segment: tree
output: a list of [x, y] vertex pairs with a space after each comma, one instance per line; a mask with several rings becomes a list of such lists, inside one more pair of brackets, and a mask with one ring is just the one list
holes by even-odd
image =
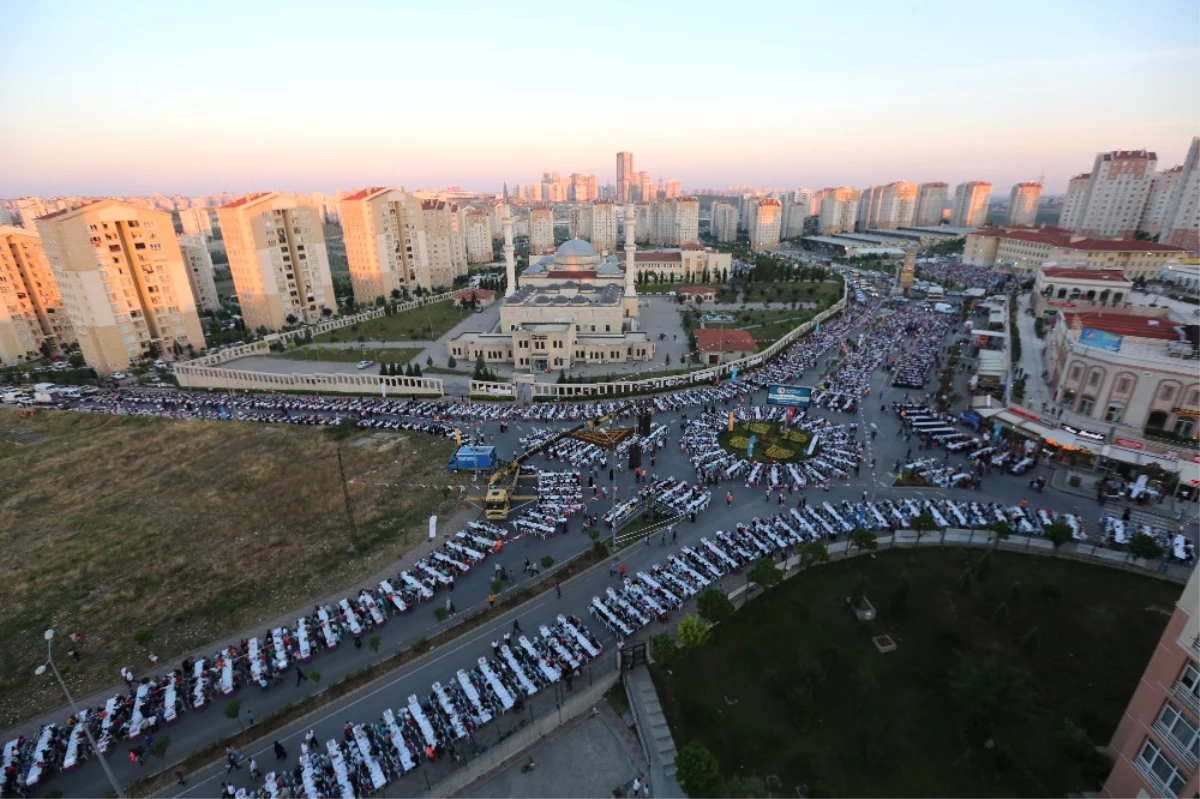
[[1013, 531], [1009, 522], [1005, 520], [998, 520], [989, 525], [988, 529], [994, 533], [993, 540], [993, 548], [997, 548], [1000, 540], [1007, 540], [1011, 535]]
[[1127, 547], [1127, 551], [1129, 556], [1150, 561], [1160, 558], [1163, 553], [1163, 549], [1153, 537], [1147, 534], [1139, 532], [1132, 537]]
[[950, 685], [958, 707], [963, 711], [969, 741], [981, 743], [990, 737], [996, 725], [1009, 721], [1019, 721], [1031, 714], [1034, 704], [1034, 695], [1023, 672], [1013, 667], [994, 655], [980, 655], [971, 653], [962, 656], [952, 671]]
[[1004, 603], [1000, 603], [994, 611], [991, 618], [991, 625], [997, 629], [1004, 629], [1008, 623], [1010, 614], [1008, 606]]
[[818, 541], [811, 541], [803, 544], [797, 547], [797, 552], [801, 558], [801, 565], [805, 568], [822, 563], [829, 562], [830, 558], [828, 550], [824, 544]]
[[873, 551], [877, 549], [878, 543], [875, 535], [866, 529], [860, 527], [854, 529], [851, 534], [849, 541], [851, 546], [860, 550], [866, 550]]
[[1015, 580], [1009, 587], [1006, 597], [1005, 602], [1010, 608], [1015, 610], [1019, 606], [1021, 599], [1021, 583]]
[[381, 645], [381, 640], [380, 636], [376, 635], [377, 636], [371, 636], [368, 641], [368, 645], [373, 653], [377, 654]]
[[917, 533], [919, 543], [920, 539], [927, 533], [940, 530], [940, 528], [930, 513], [923, 512], [912, 519], [911, 526], [913, 530]]
[[990, 575], [992, 567], [992, 562], [991, 551], [986, 551], [976, 568], [976, 579], [980, 582], [986, 581]]
[[670, 366], [671, 362], [671, 357], [668, 353], [665, 357], [665, 366]]
[[755, 583], [764, 589], [768, 589], [778, 584], [782, 579], [782, 575], [772, 560], [768, 558], [760, 558], [753, 566], [747, 574], [748, 582]]
[[85, 364], [85, 360], [82, 354], [78, 353], [73, 353], [68, 357], [68, 362], [71, 367], [77, 369], [82, 368]]
[[241, 703], [241, 699], [235, 699], [227, 704], [223, 712], [226, 717], [232, 720], [237, 720], [240, 726], [244, 729], [240, 715]]
[[426, 366], [429, 367], [433, 366], [433, 361], [431, 356], [427, 356], [427, 359]]
[[699, 594], [697, 605], [697, 611], [702, 618], [710, 622], [720, 622], [725, 620], [733, 613], [735, 608], [724, 591], [715, 587], [709, 587]]
[[706, 797], [716, 797], [721, 795], [722, 783], [717, 762], [711, 752], [700, 742], [693, 740], [684, 746], [676, 755], [675, 760], [677, 781], [688, 797], [695, 799]]
[[1038, 627], [1034, 627], [1025, 633], [1020, 640], [1019, 645], [1020, 650], [1027, 659], [1032, 659], [1038, 650], [1040, 645], [1040, 631]]
[[892, 614], [897, 618], [903, 618], [907, 613], [910, 590], [910, 582], [907, 573], [902, 573], [900, 582], [893, 590], [890, 599], [890, 609]]
[[298, 321], [298, 317], [294, 314], [288, 313], [285, 318], [286, 323], [290, 326], [295, 325]]
[[170, 737], [166, 736], [156, 737], [154, 743], [148, 748], [148, 754], [163, 760], [171, 742]]
[[477, 356], [475, 363], [473, 377], [477, 380], [485, 380], [487, 375], [487, 368], [481, 351]]
[[457, 366], [457, 362], [454, 356], [450, 355], [447, 362], [447, 366], [452, 369]]
[[652, 636], [650, 643], [650, 653], [654, 662], [659, 663], [664, 663], [671, 659], [678, 647], [670, 635], [665, 633]]
[[753, 774], [745, 777], [735, 775], [727, 781], [723, 795], [735, 799], [768, 799], [773, 796], [765, 780], [757, 775]]
[[1069, 525], [1061, 519], [1057, 519], [1044, 527], [1044, 537], [1053, 544], [1055, 556], [1060, 546], [1070, 540], [1072, 536], [1072, 531]]
[[680, 622], [677, 629], [679, 642], [685, 649], [702, 645], [708, 640], [710, 633], [710, 628], [708, 624], [695, 615], [687, 615]]
[[388, 364], [384, 363], [380, 363], [379, 374], [381, 376], [390, 376], [389, 373]]

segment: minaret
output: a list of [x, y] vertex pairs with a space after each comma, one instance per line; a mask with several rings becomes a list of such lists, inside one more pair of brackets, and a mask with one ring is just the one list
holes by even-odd
[[631, 319], [630, 330], [636, 329], [636, 319], [638, 315], [637, 295], [635, 286], [636, 270], [636, 249], [635, 234], [636, 218], [633, 204], [627, 204], [625, 216], [625, 243], [626, 265], [623, 304], [626, 318]]
[[505, 181], [504, 185], [502, 211], [502, 222], [504, 238], [504, 249], [507, 284], [505, 297], [511, 297], [516, 291], [516, 280], [513, 239], [513, 222], [508, 201], [507, 185]]

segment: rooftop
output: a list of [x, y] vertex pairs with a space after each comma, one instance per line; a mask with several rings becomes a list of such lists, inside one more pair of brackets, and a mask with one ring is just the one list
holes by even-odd
[[493, 290], [477, 288], [473, 289], [467, 289], [457, 292], [452, 295], [454, 299], [470, 299], [473, 295], [478, 299], [487, 299], [492, 297], [497, 293]]
[[1110, 281], [1132, 287], [1132, 282], [1125, 279], [1124, 275], [1121, 270], [1057, 268], [1051, 267], [1043, 267], [1042, 272], [1045, 277], [1057, 279], [1093, 281]]
[[251, 204], [267, 196], [272, 192], [254, 192], [220, 207], [225, 208], [236, 208]]
[[1109, 240], [1077, 238], [1064, 233], [1051, 233], [1041, 229], [1031, 230], [1004, 228], [984, 229], [971, 231], [970, 235], [1010, 239], [1081, 251], [1138, 252], [1185, 252], [1182, 248], [1174, 247], [1154, 242], [1131, 240]]
[[378, 192], [387, 190], [385, 187], [369, 187], [358, 191], [357, 191], [343, 198], [343, 200], [359, 200], [364, 199]]
[[733, 352], [746, 351], [753, 352], [756, 348], [756, 343], [751, 334], [743, 330], [731, 329], [708, 329], [696, 331], [697, 347], [700, 352]]
[[1175, 329], [1177, 325], [1167, 318], [1157, 318], [1125, 313], [1096, 311], [1064, 314], [1066, 321], [1073, 330], [1085, 327], [1119, 335], [1167, 341], [1180, 341], [1180, 336]]
[[715, 294], [717, 290], [715, 288], [706, 286], [685, 286], [678, 289], [678, 293], [683, 294], [693, 294], [697, 295], [702, 294]]

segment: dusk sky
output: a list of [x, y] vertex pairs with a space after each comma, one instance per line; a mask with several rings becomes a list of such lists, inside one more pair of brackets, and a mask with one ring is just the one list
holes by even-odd
[[1061, 192], [1070, 174], [1089, 170], [1096, 151], [1147, 147], [1158, 152], [1160, 169], [1182, 162], [1191, 137], [1200, 133], [1200, 4], [1193, 0], [1154, 0], [1139, 4], [1074, 0], [982, 6], [968, 3], [531, 3], [287, 2], [49, 2], [5, 5], [0, 128], [0, 195], [199, 193], [274, 189], [308, 191], [382, 184], [415, 188], [453, 185], [483, 191], [537, 179], [543, 171], [597, 173], [602, 184], [613, 181], [615, 152], [633, 151], [636, 169], [682, 180], [685, 189], [744, 184], [779, 187], [982, 179], [1004, 194], [1013, 182], [1046, 176], [1047, 193]]

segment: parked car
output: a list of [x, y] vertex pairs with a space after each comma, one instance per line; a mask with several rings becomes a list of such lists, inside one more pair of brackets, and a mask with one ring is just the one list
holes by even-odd
[[370, 367], [374, 361], [368, 360], [361, 360], [356, 364], [356, 368], [360, 370]]

